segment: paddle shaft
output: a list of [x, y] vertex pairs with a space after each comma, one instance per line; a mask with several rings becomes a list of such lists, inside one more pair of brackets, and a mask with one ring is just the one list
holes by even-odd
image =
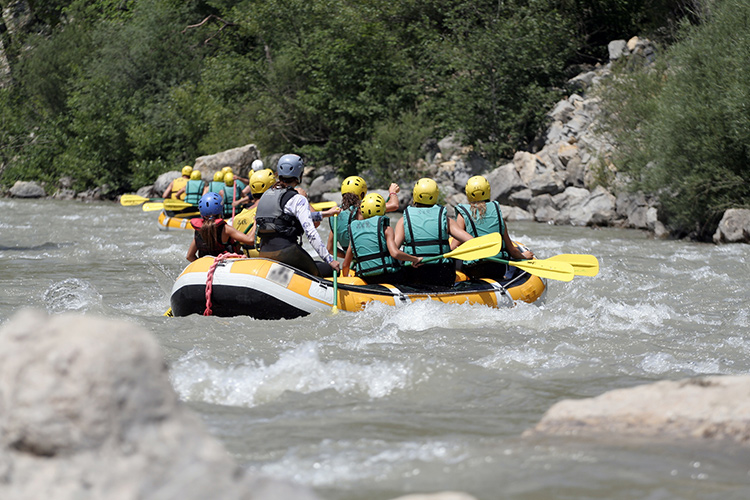
[[[338, 310], [337, 306], [338, 300], [338, 286], [337, 277], [338, 273], [334, 268], [333, 273], [333, 292], [334, 294], [332, 310], [335, 314]], [[332, 227], [333, 233], [333, 246], [334, 252], [336, 252], [337, 246], [337, 228], [338, 220], [337, 222], [338, 214], [333, 215]]]

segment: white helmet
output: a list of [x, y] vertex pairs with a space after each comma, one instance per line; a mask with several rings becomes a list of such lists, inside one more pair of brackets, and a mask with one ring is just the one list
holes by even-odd
[[262, 161], [263, 160], [257, 159], [252, 162], [251, 167], [252, 171], [257, 171], [262, 170], [264, 169], [264, 165]]

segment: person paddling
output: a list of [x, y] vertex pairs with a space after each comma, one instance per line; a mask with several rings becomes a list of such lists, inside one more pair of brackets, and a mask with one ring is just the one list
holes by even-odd
[[[278, 161], [277, 168], [278, 182], [262, 195], [256, 211], [255, 228], [260, 239], [260, 256], [285, 263], [311, 275], [327, 277], [333, 275], [333, 270], [339, 271], [340, 265], [327, 250], [316, 230], [311, 215], [309, 201], [295, 190], [300, 182], [304, 167], [303, 159], [295, 154], [285, 154]], [[300, 236], [305, 233], [310, 243], [324, 262], [316, 261], [302, 248]], [[326, 215], [332, 215], [340, 211], [337, 207], [322, 213]]]
[[[494, 257], [506, 260], [528, 260], [534, 258], [534, 254], [529, 250], [521, 250], [511, 241], [498, 201], [490, 201], [491, 186], [484, 176], [474, 176], [467, 181], [465, 188], [468, 204], [460, 204], [456, 206], [457, 217], [456, 222], [459, 227], [475, 237], [481, 236], [496, 232], [502, 234], [503, 244], [501, 252]], [[472, 278], [490, 278], [498, 280], [503, 279], [507, 271], [507, 264], [486, 260], [464, 261], [460, 269]], [[459, 245], [454, 243], [454, 247]]]
[[[341, 212], [338, 217], [337, 226], [337, 241], [340, 247], [337, 250], [337, 257], [344, 257], [349, 244], [348, 226], [363, 199], [367, 193], [367, 185], [364, 179], [358, 176], [349, 176], [341, 184], [342, 201], [340, 206]], [[391, 183], [389, 189], [389, 197], [385, 207], [386, 212], [392, 212], [398, 210], [399, 204], [397, 193], [401, 190], [397, 183]], [[332, 220], [329, 220], [330, 230], [327, 245], [327, 250], [333, 254], [333, 227]]]
[[[168, 185], [161, 197], [165, 199], [169, 198], [176, 199], [180, 199], [178, 194], [185, 186], [190, 179], [191, 174], [193, 170], [192, 166], [184, 166], [181, 171], [181, 177], [176, 178]], [[184, 199], [184, 196], [181, 197]]]
[[355, 274], [369, 284], [378, 283], [402, 283], [404, 277], [399, 261], [405, 261], [412, 262], [415, 267], [421, 264], [422, 258], [407, 254], [399, 249], [395, 242], [394, 232], [390, 225], [390, 220], [386, 215], [386, 201], [380, 194], [370, 193], [365, 196], [354, 217], [349, 224], [348, 230], [350, 243], [348, 247], [342, 267], [346, 273], [352, 261]]
[[[462, 244], [473, 237], [458, 226], [455, 220], [448, 217], [446, 208], [437, 204], [439, 193], [438, 185], [433, 179], [422, 178], [415, 185], [413, 191], [413, 206], [407, 207], [395, 228], [395, 244], [400, 247], [403, 243], [403, 249], [409, 254], [422, 257], [430, 257], [443, 255], [451, 251], [450, 236]], [[455, 281], [455, 264], [452, 259], [440, 258], [417, 268], [410, 267], [405, 269], [407, 281], [411, 283], [428, 285], [451, 286]]]
[[177, 197], [184, 200], [185, 202], [193, 205], [197, 205], [203, 195], [205, 183], [202, 179], [202, 175], [200, 170], [193, 170], [190, 175], [190, 179], [182, 189], [177, 192]]
[[225, 186], [224, 179], [224, 175], [221, 170], [214, 173], [213, 180], [206, 185], [204, 189], [203, 194], [207, 194], [209, 192], [221, 193]]
[[191, 225], [195, 228], [194, 237], [190, 244], [186, 257], [188, 261], [193, 262], [198, 258], [208, 255], [217, 256], [224, 252], [239, 253], [238, 243], [250, 245], [254, 244], [252, 238], [226, 224], [224, 220], [220, 218], [223, 210], [222, 198], [216, 193], [210, 192], [202, 196], [198, 204], [201, 218], [195, 218], [191, 220]]

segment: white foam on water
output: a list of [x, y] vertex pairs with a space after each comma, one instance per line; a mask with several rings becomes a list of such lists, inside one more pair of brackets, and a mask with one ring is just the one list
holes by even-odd
[[652, 304], [646, 303], [628, 304], [623, 302], [613, 301], [608, 298], [600, 298], [593, 301], [600, 328], [604, 330], [629, 331], [636, 330], [649, 335], [655, 335], [659, 333], [665, 322], [676, 316], [676, 312], [669, 306], [663, 303]]
[[717, 374], [721, 372], [718, 360], [708, 359], [681, 361], [671, 354], [662, 352], [646, 354], [639, 366], [646, 372], [651, 374], [678, 373], [684, 373], [689, 375], [706, 374]]
[[70, 278], [51, 285], [44, 293], [43, 298], [47, 311], [52, 314], [70, 311], [78, 311], [83, 312], [88, 310], [101, 308], [102, 304], [102, 297], [93, 285], [87, 281], [74, 278]]
[[177, 392], [185, 400], [206, 402], [233, 406], [250, 407], [274, 401], [287, 391], [308, 394], [328, 389], [332, 389], [342, 394], [360, 394], [373, 399], [385, 397], [397, 390], [404, 389], [411, 381], [411, 368], [403, 363], [378, 361], [363, 363], [340, 360], [321, 361], [318, 342], [307, 342], [280, 354], [277, 362], [267, 365], [261, 360], [252, 360], [240, 365], [230, 366], [217, 366], [199, 358], [199, 353], [192, 351], [177, 362], [173, 367], [171, 376]]
[[413, 441], [390, 443], [382, 440], [362, 439], [356, 441], [327, 439], [314, 446], [296, 446], [289, 449], [282, 458], [276, 461], [263, 464], [256, 470], [264, 475], [321, 488], [360, 481], [364, 479], [384, 480], [395, 475], [403, 477], [412, 477], [420, 474], [420, 469], [409, 464], [418, 464], [422, 467], [448, 465], [459, 463], [470, 458], [469, 453], [459, 444], [439, 440], [424, 442]]

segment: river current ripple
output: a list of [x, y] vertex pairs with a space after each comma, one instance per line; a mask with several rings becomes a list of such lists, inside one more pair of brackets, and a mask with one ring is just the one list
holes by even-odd
[[652, 239], [639, 231], [562, 227], [531, 223], [510, 223], [511, 236], [532, 248], [541, 259], [561, 253], [585, 253], [597, 256], [602, 269], [597, 277], [578, 277], [569, 283], [550, 281], [544, 303], [503, 310], [422, 302], [399, 309], [376, 305], [360, 313], [316, 314], [287, 322], [208, 317], [164, 318], [172, 283], [183, 268], [191, 232], [159, 232], [155, 214], [113, 204], [0, 199], [0, 319], [3, 323], [18, 310], [30, 306], [55, 314], [69, 311], [128, 320], [152, 332], [162, 346], [174, 388], [245, 469], [309, 485], [324, 499], [384, 500], [412, 492], [465, 491], [481, 499], [750, 499], [750, 451], [724, 444], [691, 442], [666, 446], [654, 443], [603, 444], [578, 438], [521, 438], [523, 431], [535, 425], [550, 406], [562, 399], [591, 397], [613, 389], [696, 376], [744, 374], [750, 370], [750, 291], [750, 245], [719, 246]]

